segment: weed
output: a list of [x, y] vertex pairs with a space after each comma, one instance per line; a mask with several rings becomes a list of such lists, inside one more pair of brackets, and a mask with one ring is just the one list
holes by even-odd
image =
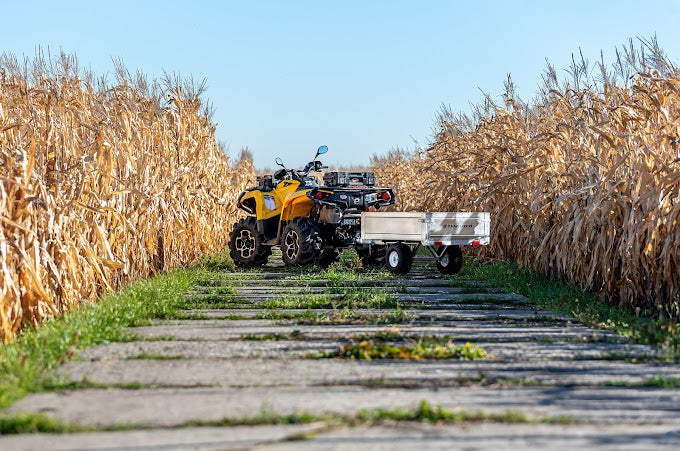
[[491, 358], [481, 347], [477, 347], [468, 342], [461, 346], [454, 345], [450, 342], [445, 343], [429, 338], [422, 338], [416, 341], [412, 340], [405, 344], [390, 344], [384, 341], [365, 340], [358, 342], [351, 342], [343, 346], [338, 350], [318, 353], [310, 356], [316, 358], [339, 358], [369, 360], [376, 359], [403, 359], [410, 360], [433, 359], [447, 359], [470, 360]]
[[263, 308], [272, 309], [282, 308], [291, 309], [298, 309], [302, 308], [313, 309], [347, 309], [370, 308], [398, 308], [400, 305], [399, 301], [393, 296], [380, 291], [379, 290], [345, 290], [343, 293], [296, 297], [286, 296], [267, 300], [262, 304]]
[[228, 248], [224, 248], [216, 253], [202, 257], [196, 264], [207, 271], [216, 272], [226, 272], [235, 270], [235, 266], [229, 255], [229, 252]]
[[22, 414], [8, 415], [6, 414], [0, 415], [0, 435], [38, 433], [58, 433], [81, 432], [88, 430], [88, 428], [71, 424], [67, 424], [45, 415], [41, 413], [20, 413]]
[[414, 409], [406, 409], [402, 408], [392, 409], [382, 409], [362, 410], [357, 413], [357, 420], [371, 422], [388, 420], [429, 423], [449, 423], [480, 422], [484, 421], [506, 423], [526, 423], [530, 421], [525, 414], [511, 410], [500, 413], [492, 414], [481, 412], [472, 412], [461, 410], [453, 411], [442, 408], [439, 404], [431, 405], [425, 401], [421, 401], [418, 407]]
[[657, 375], [639, 382], [634, 382], [615, 380], [608, 381], [603, 385], [618, 387], [647, 387], [670, 388], [680, 388], [680, 378]]
[[184, 357], [180, 355], [167, 355], [154, 353], [144, 352], [145, 353], [140, 353], [126, 358], [129, 360], [177, 360], [184, 359]]
[[258, 334], [248, 334], [240, 336], [238, 339], [244, 341], [252, 341], [275, 340], [283, 340], [298, 339], [298, 340], [306, 338], [306, 336], [298, 330], [295, 330], [290, 333], [280, 333]]
[[327, 313], [317, 313], [311, 310], [304, 312], [278, 312], [274, 311], [261, 313], [256, 316], [257, 319], [284, 320], [289, 320], [296, 324], [306, 325], [323, 324], [393, 324], [410, 322], [416, 317], [400, 309], [377, 313], [356, 311], [345, 309], [343, 310], [337, 310]]
[[501, 423], [541, 423], [556, 424], [575, 423], [579, 421], [567, 416], [549, 417], [543, 417], [532, 419], [523, 413], [511, 410], [495, 413], [487, 413], [482, 411], [450, 410], [442, 408], [439, 404], [432, 405], [423, 399], [416, 408], [370, 409], [364, 409], [351, 414], [341, 415], [328, 413], [324, 414], [315, 414], [307, 412], [302, 412], [290, 415], [280, 415], [264, 409], [259, 415], [252, 417], [245, 416], [237, 419], [226, 418], [219, 420], [194, 420], [184, 423], [183, 427], [210, 426], [214, 427], [244, 425], [303, 424], [322, 422], [328, 426], [359, 426], [369, 424], [379, 424], [386, 421], [449, 424], [486, 422]]

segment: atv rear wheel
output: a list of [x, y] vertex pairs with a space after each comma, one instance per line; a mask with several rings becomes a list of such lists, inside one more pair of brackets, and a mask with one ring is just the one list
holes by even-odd
[[390, 271], [397, 274], [407, 274], [411, 269], [413, 258], [410, 247], [403, 243], [396, 243], [387, 247], [385, 257], [385, 267]]
[[282, 261], [289, 266], [300, 266], [309, 264], [318, 263], [321, 245], [321, 239], [318, 228], [308, 217], [296, 217], [287, 224], [282, 233], [281, 238]]
[[454, 245], [448, 247], [442, 256], [442, 257], [436, 264], [439, 271], [444, 274], [455, 274], [459, 272], [462, 267], [463, 263], [463, 255], [460, 246]]
[[361, 259], [362, 265], [364, 267], [375, 267], [383, 265], [385, 254], [386, 247], [383, 245], [374, 245], [369, 248], [368, 246], [356, 248], [357, 253]]
[[318, 262], [321, 267], [325, 268], [329, 266], [338, 260], [340, 253], [339, 249], [331, 248], [326, 248], [321, 251], [319, 257]]
[[242, 268], [249, 268], [261, 266], [267, 263], [268, 258], [271, 253], [271, 247], [263, 245], [265, 240], [264, 236], [257, 228], [257, 222], [255, 217], [247, 217], [234, 224], [230, 237], [229, 247], [230, 249], [230, 255], [235, 264]]

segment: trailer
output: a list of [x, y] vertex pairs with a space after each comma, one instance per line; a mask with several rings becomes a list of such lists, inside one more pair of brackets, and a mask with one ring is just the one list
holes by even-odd
[[384, 264], [387, 269], [398, 274], [405, 274], [410, 271], [414, 257], [421, 247], [426, 247], [434, 258], [440, 272], [444, 274], [454, 274], [460, 271], [463, 263], [463, 257], [460, 245], [488, 245], [490, 241], [490, 212], [471, 213], [449, 212], [362, 212], [361, 217], [361, 231], [356, 243], [369, 248], [384, 249]]

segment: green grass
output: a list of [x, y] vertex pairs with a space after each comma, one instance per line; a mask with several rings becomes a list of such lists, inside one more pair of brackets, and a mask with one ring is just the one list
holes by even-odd
[[[391, 327], [372, 333], [346, 337], [348, 339], [352, 341], [362, 341], [366, 340], [381, 341], [390, 341], [409, 340], [407, 339], [416, 340], [420, 338], [413, 335], [405, 334], [399, 329], [395, 327]], [[447, 342], [449, 337], [443, 337]], [[428, 337], [436, 339], [433, 335]]]
[[72, 424], [68, 424], [57, 420], [43, 414], [24, 413], [13, 415], [0, 415], [0, 435], [36, 433], [62, 433], [83, 432], [89, 430], [89, 428]]
[[680, 388], [680, 378], [656, 375], [656, 376], [644, 380], [639, 382], [630, 382], [626, 381], [612, 380], [604, 384], [605, 386], [624, 387], [647, 387], [670, 388]]
[[147, 323], [154, 318], [172, 317], [176, 312], [171, 303], [178, 300], [183, 292], [190, 288], [196, 270], [180, 270], [133, 284], [112, 295], [103, 297], [95, 303], [85, 305], [66, 314], [59, 318], [45, 323], [38, 327], [27, 327], [12, 343], [4, 345], [0, 348], [0, 406], [6, 406], [30, 392], [39, 391], [51, 377], [54, 369], [88, 347], [109, 342], [128, 341], [133, 338], [125, 328]]
[[354, 267], [349, 267], [341, 262], [337, 262], [327, 268], [323, 269], [316, 267], [312, 267], [312, 269], [304, 273], [291, 277], [291, 279], [314, 283], [322, 278], [325, 286], [336, 286], [340, 287], [355, 286], [363, 286], [367, 279], [372, 279], [372, 283], [379, 283], [379, 281], [393, 280], [395, 275], [384, 269], [365, 268], [361, 269]]
[[324, 351], [308, 356], [315, 358], [338, 358], [363, 360], [388, 359], [420, 360], [427, 359], [444, 359], [471, 360], [491, 358], [483, 348], [475, 346], [468, 342], [462, 346], [455, 345], [450, 342], [444, 342], [429, 337], [416, 340], [411, 340], [407, 343], [401, 344], [389, 343], [382, 340], [365, 340], [358, 342], [353, 341], [344, 345], [339, 350], [324, 352]]
[[43, 391], [64, 384], [54, 372], [57, 367], [70, 360], [85, 348], [111, 342], [134, 341], [138, 338], [126, 328], [150, 324], [153, 320], [181, 317], [187, 301], [182, 294], [193, 288], [198, 280], [204, 280], [213, 275], [216, 268], [231, 268], [229, 261], [224, 261], [226, 256], [222, 253], [206, 258], [191, 267], [164, 274], [131, 284], [113, 294], [104, 296], [93, 303], [86, 304], [37, 327], [26, 327], [12, 343], [0, 345], [0, 407], [8, 406], [28, 393]]
[[[233, 418], [229, 417], [215, 420], [189, 420], [172, 428], [253, 426], [258, 425], [288, 425], [320, 423], [320, 429], [344, 426], [354, 427], [358, 426], [380, 424], [386, 422], [430, 423], [437, 424], [494, 423], [532, 423], [565, 424], [580, 422], [572, 417], [564, 416], [531, 418], [522, 412], [511, 410], [495, 413], [487, 413], [483, 411], [452, 410], [444, 409], [438, 404], [432, 405], [423, 399], [416, 408], [365, 409], [349, 414], [317, 414], [304, 411], [287, 415], [283, 415], [263, 409], [258, 415]], [[130, 430], [135, 429], [164, 429], [147, 425], [122, 424], [98, 427], [65, 423], [42, 414], [0, 414], [0, 435], [35, 433], [63, 433]]]
[[222, 297], [218, 299], [210, 299], [206, 301], [200, 297], [193, 297], [189, 298], [184, 298], [173, 301], [172, 306], [174, 311], [173, 315], [167, 315], [166, 318], [173, 318], [180, 317], [183, 313], [178, 310], [215, 309], [227, 309], [244, 308], [243, 305], [251, 306], [253, 301], [245, 299], [239, 299], [231, 297]]
[[357, 419], [364, 422], [375, 422], [387, 420], [428, 423], [456, 423], [479, 422], [522, 423], [526, 423], [530, 422], [529, 418], [523, 413], [511, 410], [500, 413], [487, 413], [480, 411], [475, 412], [460, 410], [453, 411], [442, 408], [439, 404], [431, 405], [425, 401], [421, 401], [418, 407], [414, 409], [405, 408], [361, 410], [357, 414]]
[[369, 324], [373, 325], [390, 324], [399, 324], [408, 323], [414, 320], [415, 316], [401, 309], [393, 310], [377, 313], [356, 311], [346, 309], [325, 313], [318, 313], [311, 310], [304, 312], [289, 312], [271, 311], [262, 313], [257, 315], [255, 319], [284, 320], [300, 325], [315, 325], [324, 324], [328, 325], [351, 324]]
[[49, 390], [67, 390], [90, 389], [109, 389], [138, 390], [144, 388], [159, 388], [160, 386], [156, 384], [143, 384], [138, 382], [116, 383], [100, 383], [91, 381], [86, 379], [75, 381], [60, 378], [56, 378], [45, 384], [43, 388]]
[[280, 333], [258, 334], [248, 334], [240, 336], [237, 340], [246, 341], [255, 341], [278, 340], [290, 340], [295, 339], [299, 340], [308, 338], [298, 330], [295, 330], [290, 333]]
[[399, 308], [400, 306], [398, 299], [391, 295], [378, 290], [365, 289], [361, 290], [347, 289], [343, 293], [300, 296], [285, 296], [269, 299], [262, 303], [262, 307], [268, 309], [348, 309], [371, 308]]
[[204, 295], [234, 295], [238, 292], [231, 286], [217, 286], [219, 287], [211, 286], [202, 286], [198, 285], [194, 291], [195, 294]]
[[180, 355], [169, 355], [146, 352], [143, 352], [126, 358], [129, 360], [180, 360], [185, 358]]
[[184, 305], [193, 305], [197, 304], [210, 306], [211, 305], [225, 304], [236, 303], [242, 303], [244, 301], [233, 295], [227, 295], [215, 293], [211, 293], [206, 295], [198, 294], [185, 299]]
[[635, 342], [657, 346], [665, 350], [669, 361], [678, 361], [680, 349], [680, 307], [658, 311], [632, 310], [623, 306], [611, 304], [602, 299], [598, 295], [560, 281], [553, 281], [531, 270], [509, 262], [491, 262], [479, 259], [467, 259], [460, 275], [474, 279], [486, 281], [495, 286], [524, 295], [533, 303], [545, 309], [568, 315], [585, 324], [609, 330], [630, 338]]

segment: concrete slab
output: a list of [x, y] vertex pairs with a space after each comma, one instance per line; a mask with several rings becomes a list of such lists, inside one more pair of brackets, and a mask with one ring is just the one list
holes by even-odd
[[38, 411], [65, 421], [95, 426], [130, 424], [166, 427], [180, 425], [193, 419], [211, 420], [253, 418], [264, 412], [286, 415], [303, 412], [320, 413], [352, 414], [361, 409], [416, 408], [423, 399], [433, 405], [438, 404], [447, 409], [461, 409], [473, 412], [501, 413], [511, 410], [536, 418], [547, 416], [571, 416], [589, 422], [638, 422], [668, 424], [680, 427], [680, 390], [618, 388], [534, 387], [493, 388], [476, 386], [470, 387], [438, 387], [423, 389], [348, 387], [308, 387], [181, 388], [126, 390], [119, 389], [97, 390], [92, 389], [34, 394], [16, 403], [9, 409], [13, 412]]
[[252, 334], [301, 334], [303, 338], [322, 339], [331, 339], [379, 332], [396, 328], [404, 334], [450, 336], [457, 339], [475, 342], [486, 341], [610, 341], [626, 342], [624, 338], [607, 331], [596, 331], [588, 327], [561, 323], [556, 325], [548, 326], [525, 324], [509, 321], [465, 321], [445, 326], [431, 325], [422, 326], [410, 325], [383, 326], [375, 325], [274, 325], [273, 321], [257, 320], [188, 320], [178, 322], [174, 325], [164, 325], [137, 327], [128, 330], [141, 338], [152, 339], [167, 337], [183, 340], [231, 340]]
[[[434, 287], [417, 285], [413, 286], [406, 284], [396, 284], [373, 287], [369, 289], [386, 293], [395, 293], [405, 289], [407, 293], [456, 294], [461, 294], [473, 292], [475, 288], [485, 292], [504, 293], [500, 289], [474, 286], [466, 287]], [[256, 285], [254, 286], [234, 286], [233, 290], [238, 293], [247, 294], [251, 294], [274, 293], [278, 294], [285, 293], [330, 293], [334, 291], [344, 292], [352, 288], [313, 286], [304, 286], [292, 285], [284, 287], [280, 285]], [[215, 287], [202, 287], [195, 292], [198, 293], [209, 293]]]
[[[472, 301], [502, 301], [506, 303], [515, 302], [524, 304], [528, 304], [528, 299], [524, 296], [518, 294], [498, 293], [394, 293], [390, 293], [389, 296], [401, 301], [415, 301], [423, 303], [443, 303], [447, 304], [464, 303], [469, 303]], [[261, 293], [263, 292], [251, 293], [244, 291], [234, 295], [225, 295], [225, 299], [230, 296], [255, 302], [263, 302], [271, 299], [290, 298], [329, 298], [331, 299], [342, 298], [346, 295], [339, 293], [317, 293], [291, 292], [291, 293], [279, 292]], [[202, 296], [197, 294], [194, 298], [200, 300]]]
[[[422, 277], [417, 279], [409, 278], [390, 278], [380, 279], [370, 278], [368, 274], [365, 278], [348, 280], [347, 286], [354, 287], [358, 285], [363, 285], [375, 287], [386, 286], [427, 287], [439, 286], [450, 287], [483, 287], [488, 288], [494, 286], [488, 283], [489, 282], [463, 279], [447, 279]], [[320, 278], [307, 278], [303, 279], [286, 277], [279, 277], [275, 275], [273, 277], [263, 278], [247, 278], [230, 276], [222, 279], [215, 278], [206, 280], [204, 286], [218, 287], [224, 285], [236, 287], [241, 286], [268, 286], [272, 285], [279, 286], [295, 287], [316, 286], [338, 286], [339, 281], [335, 280]], [[257, 274], [267, 274], [265, 273], [254, 273]]]
[[[549, 321], [571, 321], [570, 317], [539, 309], [521, 309], [514, 306], [488, 304], [476, 305], [459, 305], [444, 309], [434, 307], [426, 309], [406, 306], [400, 310], [417, 320], [424, 320], [440, 324], [452, 321], [478, 320], [523, 319]], [[186, 313], [218, 318], [230, 315], [238, 315], [248, 319], [255, 319], [258, 315], [275, 314], [297, 314], [330, 315], [339, 310], [327, 309], [272, 309], [250, 308], [240, 308], [238, 309], [193, 309], [185, 311]], [[353, 309], [357, 315], [380, 315], [396, 311], [395, 309]]]
[[[78, 356], [79, 359], [91, 361], [104, 360], [127, 359], [145, 355], [202, 359], [251, 358], [273, 358], [284, 359], [299, 358], [304, 355], [320, 350], [329, 351], [337, 349], [348, 341], [330, 340], [264, 340], [260, 341], [147, 341], [106, 344], [87, 349]], [[633, 358], [656, 357], [662, 352], [658, 349], [650, 346], [612, 343], [566, 342], [522, 342], [490, 343], [475, 343], [494, 356], [508, 360], [534, 361], [547, 359], [558, 360], [591, 359], [619, 356]], [[464, 342], [454, 341], [454, 344], [463, 345]]]
[[585, 360], [567, 361], [563, 360], [525, 361], [481, 360], [470, 361], [452, 360], [439, 360], [425, 361], [375, 360], [367, 361], [332, 359], [183, 359], [161, 360], [104, 360], [88, 362], [71, 362], [61, 367], [60, 372], [73, 381], [87, 381], [102, 384], [135, 384], [183, 387], [220, 385], [227, 386], [318, 385], [355, 384], [368, 380], [393, 381], [437, 382], [452, 383], [483, 379], [489, 382], [518, 379], [529, 382], [556, 385], [578, 385], [605, 384], [614, 381], [630, 383], [639, 383], [657, 376], [680, 379], [680, 366], [669, 364], [636, 364], [619, 361]]
[[680, 432], [675, 425], [661, 424], [579, 424], [575, 425], [474, 423], [462, 425], [397, 423], [352, 428], [342, 428], [320, 433], [304, 441], [272, 443], [264, 449], [287, 450], [321, 449], [328, 450], [389, 450], [398, 449], [443, 450], [457, 449], [472, 450], [576, 450], [638, 450], [643, 449], [666, 450], [676, 450], [680, 439]]
[[218, 427], [198, 427], [174, 429], [161, 429], [65, 434], [31, 434], [0, 437], [0, 449], [18, 451], [50, 450], [54, 451], [65, 450], [138, 450], [161, 449], [184, 450], [210, 450], [230, 448], [243, 449], [274, 442], [287, 441], [296, 436], [318, 430], [321, 425], [315, 424], [305, 425], [281, 425]]

